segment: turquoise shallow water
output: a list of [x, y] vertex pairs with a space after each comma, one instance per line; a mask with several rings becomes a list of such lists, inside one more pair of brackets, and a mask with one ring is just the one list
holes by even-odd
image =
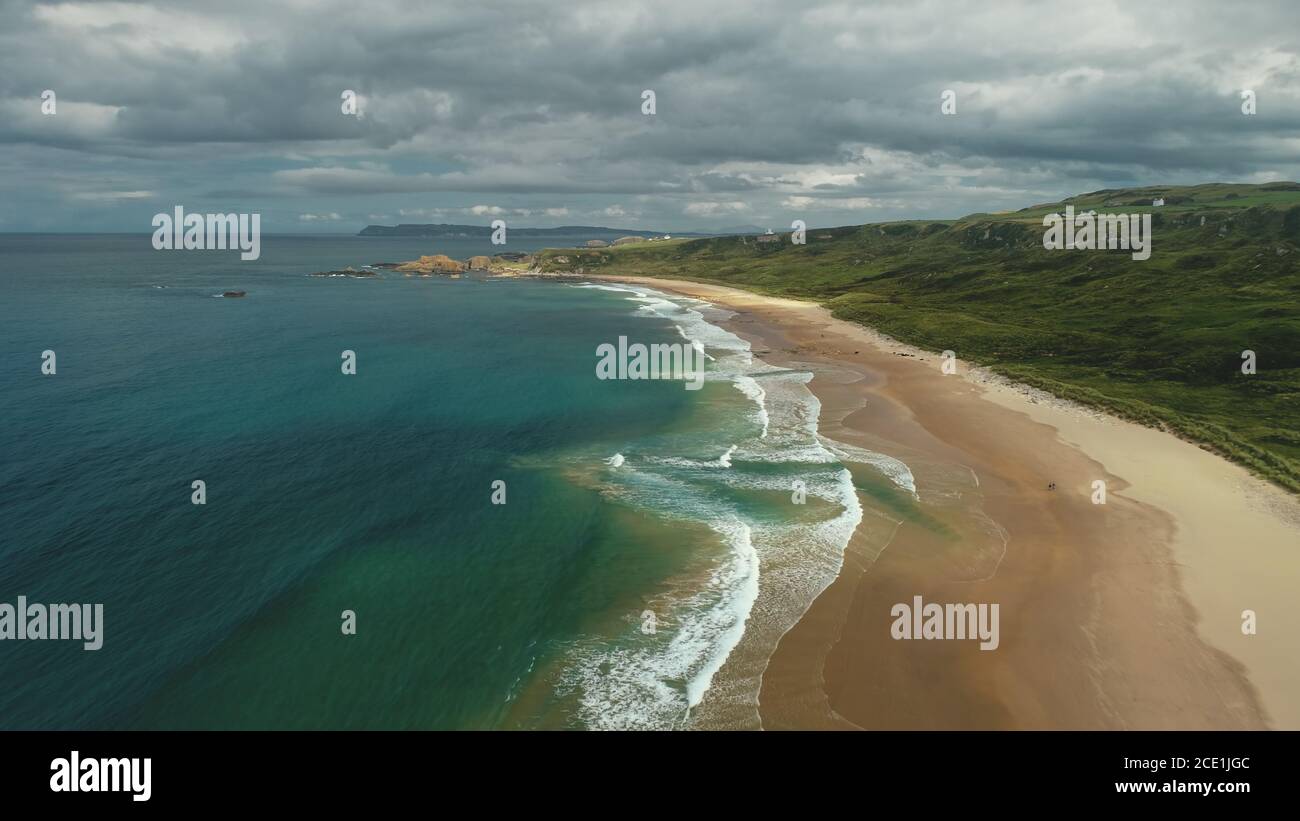
[[[265, 237], [261, 260], [241, 263], [233, 253], [154, 252], [146, 237], [0, 235], [0, 359], [6, 424], [0, 431], [0, 601], [103, 602], [104, 648], [86, 653], [77, 642], [0, 641], [0, 728], [422, 728], [680, 726], [739, 637], [756, 597], [761, 551], [798, 533], [809, 549], [784, 556], [811, 597], [832, 575], [856, 514], [843, 467], [815, 441], [815, 413], [799, 374], [737, 375], [755, 368], [745, 347], [704, 320], [702, 306], [621, 291], [532, 281], [387, 277], [377, 280], [307, 278], [304, 273], [441, 252], [460, 257], [493, 251], [492, 246], [343, 237]], [[596, 347], [621, 335], [649, 343], [704, 337], [714, 373], [703, 391], [686, 391], [680, 382], [599, 381], [594, 374]], [[786, 505], [791, 480], [810, 483], [810, 505]], [[57, 375], [40, 374], [41, 351], [57, 352]], [[207, 482], [207, 505], [190, 504], [192, 480]], [[358, 374], [340, 373], [342, 350], [357, 352]], [[507, 504], [491, 505], [492, 481], [506, 481]], [[356, 611], [357, 635], [340, 632], [343, 610]], [[213, 298], [233, 287], [249, 291], [244, 300]], [[658, 618], [658, 630], [644, 629], [647, 610]]]

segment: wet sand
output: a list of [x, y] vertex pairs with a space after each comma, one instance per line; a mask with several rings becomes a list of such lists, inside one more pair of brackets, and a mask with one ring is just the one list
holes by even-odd
[[[909, 348], [808, 303], [686, 281], [612, 277], [701, 298], [738, 313], [723, 325], [749, 341], [766, 362], [812, 370], [810, 388], [822, 403], [821, 432], [832, 439], [894, 456], [912, 467], [920, 497], [914, 506], [859, 495], [868, 514], [849, 546], [840, 575], [781, 640], [763, 675], [758, 710], [764, 728], [915, 729], [1103, 729], [1300, 728], [1300, 664], [1293, 637], [1300, 634], [1300, 604], [1290, 587], [1300, 575], [1300, 500], [1192, 444], [987, 377], [959, 362], [956, 375], [942, 374], [939, 356]], [[1001, 645], [985, 652], [976, 641], [909, 641], [890, 638], [891, 608], [916, 596], [935, 603], [998, 603]], [[1242, 635], [1242, 610], [1257, 613], [1258, 634]], [[1106, 503], [1094, 504], [1096, 480], [1105, 481]]]

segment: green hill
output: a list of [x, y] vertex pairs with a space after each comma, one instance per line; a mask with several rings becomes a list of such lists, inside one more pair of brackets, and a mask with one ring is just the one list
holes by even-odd
[[[869, 325], [899, 339], [931, 350], [949, 350], [1012, 378], [1191, 439], [1296, 492], [1300, 487], [1300, 184], [1283, 182], [1260, 185], [1219, 184], [1102, 190], [1013, 212], [973, 215], [954, 221], [913, 221], [808, 230], [806, 245], [790, 245], [788, 233], [779, 242], [757, 243], [755, 237], [718, 237], [592, 250], [550, 249], [537, 255], [540, 270], [673, 277], [728, 284], [760, 292], [819, 300], [842, 318]], [[1106, 213], [1152, 213], [1153, 256], [1136, 262], [1127, 251], [1044, 250], [1042, 217], [1067, 206]], [[1241, 373], [1243, 350], [1257, 354], [1257, 374]]]

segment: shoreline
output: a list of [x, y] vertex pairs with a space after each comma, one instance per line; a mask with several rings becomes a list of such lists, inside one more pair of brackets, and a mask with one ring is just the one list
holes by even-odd
[[[903, 518], [884, 550], [872, 551], [863, 532], [850, 541], [840, 575], [782, 638], [763, 675], [758, 711], [766, 728], [1166, 729], [1300, 727], [1300, 665], [1290, 652], [1300, 615], [1286, 581], [1300, 576], [1300, 500], [1196, 445], [958, 364], [957, 375], [943, 376], [936, 356], [830, 315], [821, 305], [692, 281], [592, 274], [583, 278], [639, 284], [712, 302], [738, 315], [720, 324], [753, 344], [755, 355], [774, 365], [797, 363], [817, 374], [808, 386], [822, 403], [822, 435], [918, 463], [918, 490], [933, 476], [967, 468], [979, 489], [958, 493], [970, 510], [937, 512], [952, 519], [937, 528]], [[916, 595], [928, 601], [1001, 603], [1002, 648], [985, 654], [966, 642], [890, 641], [890, 606]], [[1242, 610], [1257, 613], [1258, 634], [1242, 635]], [[1095, 480], [1106, 482], [1107, 504], [1092, 504]], [[858, 531], [889, 526], [866, 518]], [[998, 557], [997, 532], [1006, 534]]]

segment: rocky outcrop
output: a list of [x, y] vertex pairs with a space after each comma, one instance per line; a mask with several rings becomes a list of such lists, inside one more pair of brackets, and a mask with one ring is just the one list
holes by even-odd
[[588, 241], [585, 243], [587, 247], [606, 247], [610, 244], [603, 240], [594, 239]]
[[423, 255], [417, 260], [400, 264], [394, 270], [410, 275], [413, 274], [424, 275], [460, 273], [466, 269], [464, 264], [445, 255]]
[[468, 262], [468, 268], [471, 270], [488, 270], [491, 266], [491, 258], [487, 256], [477, 255], [471, 257]]
[[612, 243], [615, 246], [644, 242], [647, 240], [643, 237], [635, 236], [625, 236], [617, 239]]

